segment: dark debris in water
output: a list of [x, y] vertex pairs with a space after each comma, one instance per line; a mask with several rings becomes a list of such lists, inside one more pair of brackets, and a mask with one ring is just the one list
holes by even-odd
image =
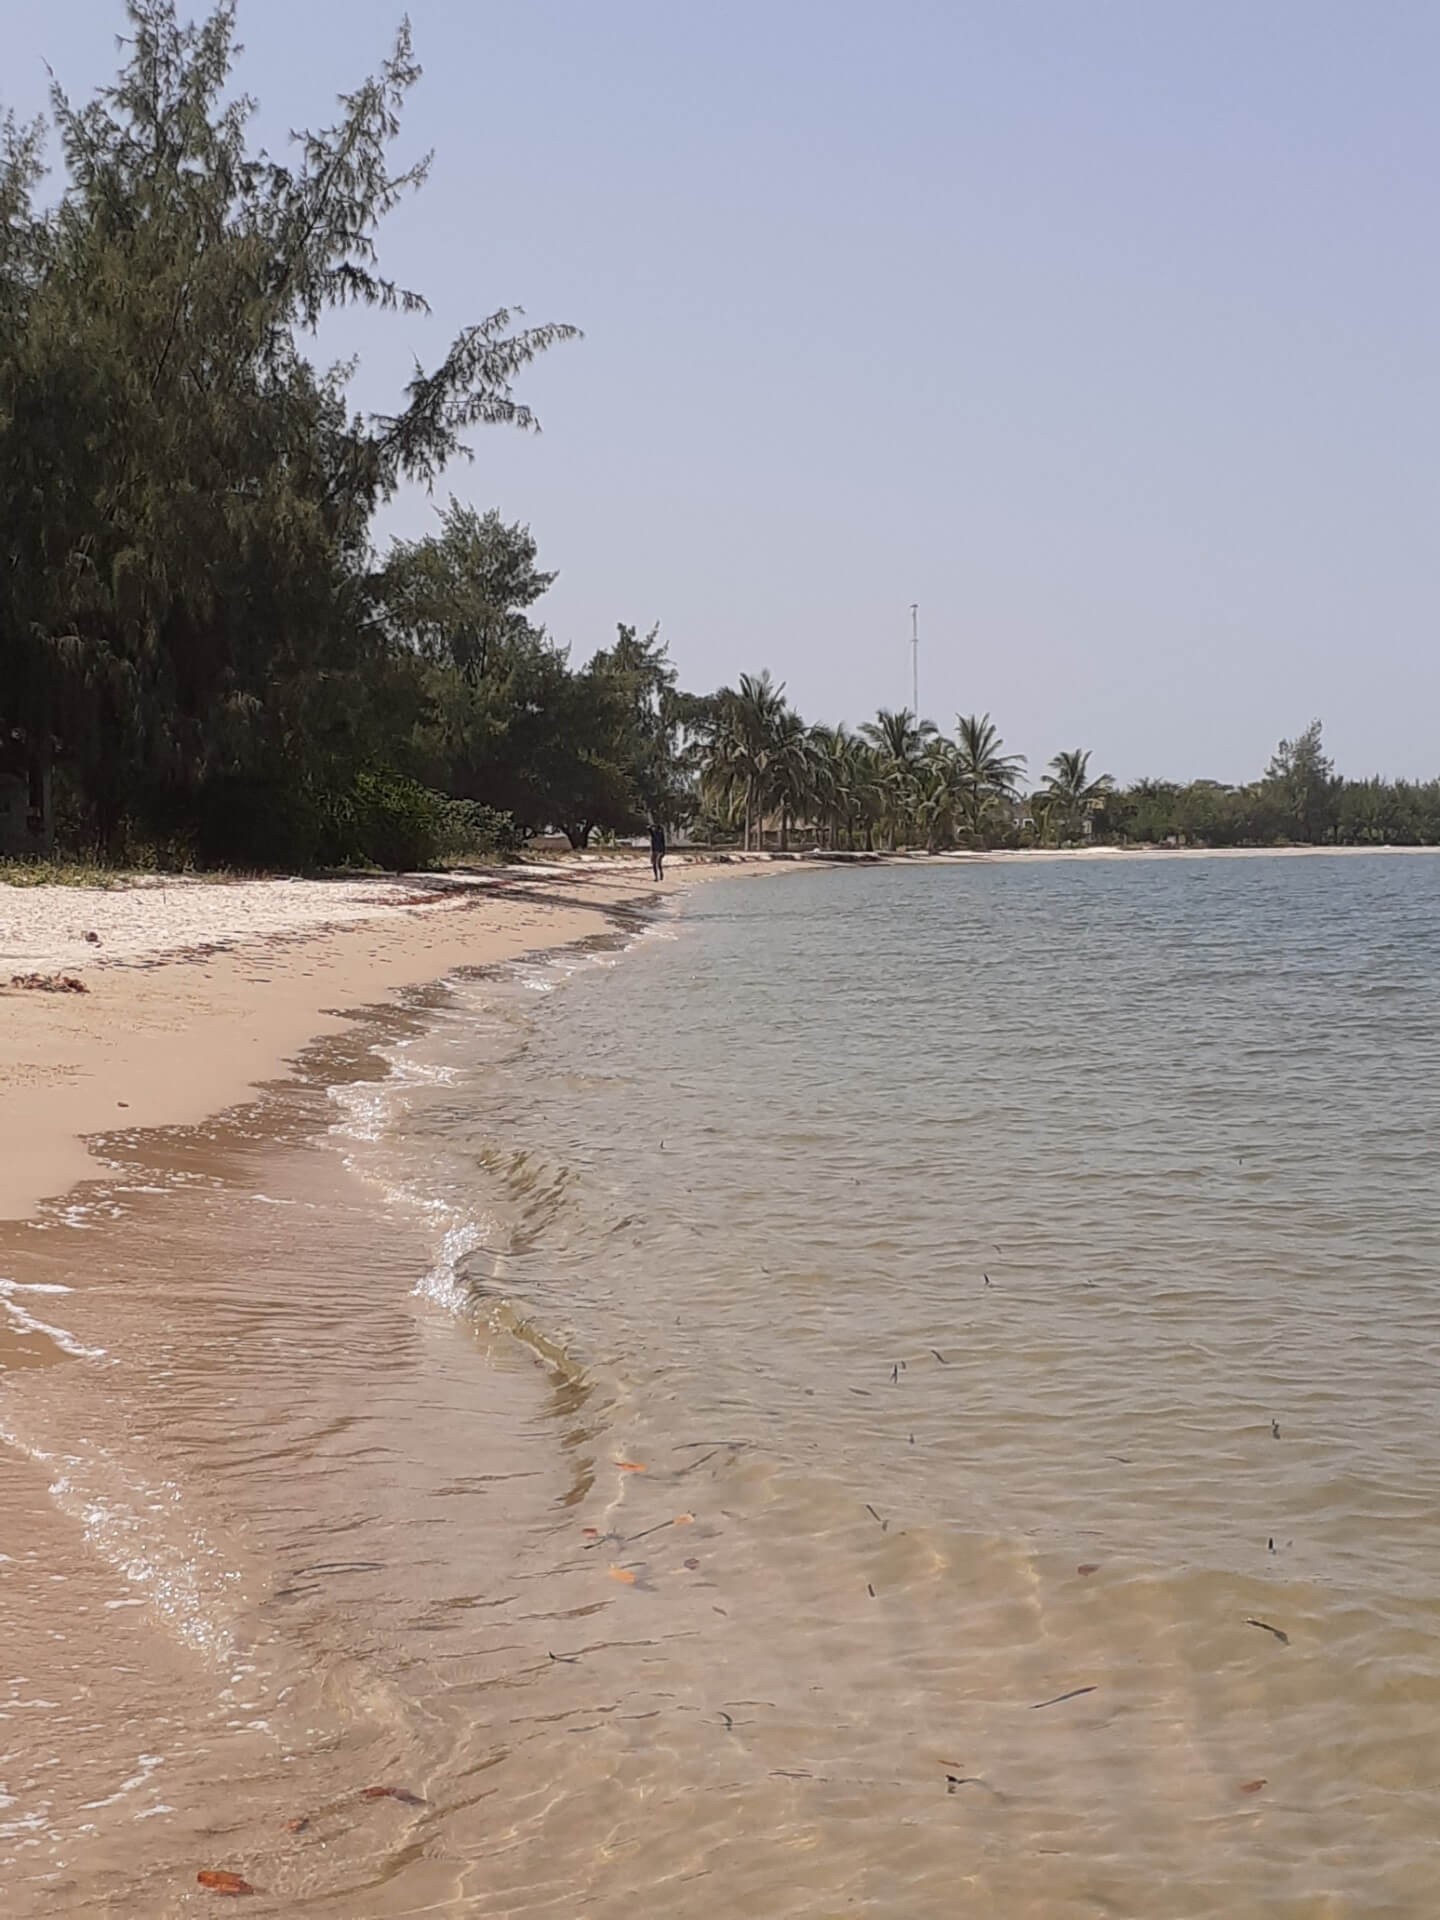
[[1247, 1618], [1246, 1624], [1266, 1632], [1271, 1635], [1282, 1645], [1289, 1645], [1290, 1641], [1288, 1633], [1264, 1621], [1254, 1618]]
[[1093, 1685], [1088, 1685], [1071, 1690], [1038, 1703], [1032, 1703], [1032, 1710], [1036, 1710], [1065, 1702], [1094, 1692], [1098, 1689]]

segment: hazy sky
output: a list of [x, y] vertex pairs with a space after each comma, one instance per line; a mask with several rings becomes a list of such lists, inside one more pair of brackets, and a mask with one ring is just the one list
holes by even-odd
[[[533, 441], [492, 430], [451, 478], [455, 492], [531, 524], [559, 581], [545, 604], [551, 631], [581, 655], [608, 641], [616, 621], [661, 622], [686, 683], [700, 688], [768, 664], [809, 718], [854, 719], [909, 700], [909, 602], [921, 604], [921, 707], [949, 727], [957, 709], [988, 710], [1033, 765], [1076, 743], [1114, 773], [1245, 778], [1315, 713], [1347, 772], [1440, 773], [1440, 338], [1439, 123], [1440, 9], [1428, 0], [885, 0], [508, 0], [411, 0], [420, 82], [402, 150], [436, 149], [432, 184], [391, 221], [382, 262], [432, 299], [432, 320], [365, 319], [335, 338], [366, 353], [357, 397], [383, 406], [417, 355], [433, 362], [456, 327], [506, 302], [586, 329], [523, 380], [546, 430]], [[394, 0], [241, 0], [242, 83], [260, 97], [263, 137], [329, 118], [332, 99], [379, 61], [401, 10]], [[28, 113], [43, 103], [44, 59], [80, 94], [113, 68], [119, 0], [3, 0], [1, 99]], [[391, 523], [418, 532], [431, 513], [423, 496], [402, 502]]]

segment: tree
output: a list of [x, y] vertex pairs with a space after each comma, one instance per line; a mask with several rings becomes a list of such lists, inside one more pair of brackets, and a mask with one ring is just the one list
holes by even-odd
[[1314, 843], [1329, 837], [1335, 824], [1339, 786], [1332, 762], [1323, 752], [1321, 720], [1315, 719], [1294, 741], [1282, 740], [1267, 769], [1264, 779], [1294, 839]]
[[415, 541], [394, 540], [375, 588], [389, 624], [402, 643], [430, 663], [452, 666], [471, 683], [481, 681], [498, 654], [539, 636], [527, 613], [558, 576], [538, 569], [536, 543], [527, 525], [504, 523], [496, 509], [483, 514], [452, 496], [441, 514], [441, 532]]
[[926, 746], [938, 733], [933, 722], [922, 720], [909, 709], [894, 710], [880, 709], [874, 721], [862, 725], [861, 732], [877, 755], [876, 780], [885, 800], [883, 815], [891, 848], [913, 823], [920, 784], [920, 770]]
[[593, 685], [606, 689], [606, 708], [615, 722], [609, 757], [625, 768], [647, 822], [670, 825], [687, 815], [691, 804], [691, 733], [698, 719], [693, 702], [678, 692], [676, 675], [665, 643], [660, 640], [658, 624], [641, 638], [636, 627], [619, 624], [615, 646], [594, 656], [587, 670]]
[[782, 851], [788, 848], [791, 822], [806, 819], [816, 809], [818, 786], [814, 748], [810, 733], [797, 712], [786, 706], [779, 716], [774, 735], [768, 781], [768, 802], [780, 812], [780, 844]]
[[764, 815], [772, 799], [772, 772], [776, 747], [786, 709], [783, 684], [776, 686], [767, 670], [757, 676], [741, 675], [737, 689], [723, 688], [717, 696], [705, 743], [701, 791], [730, 818], [743, 819], [745, 850], [751, 847], [752, 832], [762, 828]]
[[424, 300], [386, 277], [378, 264], [377, 230], [428, 168], [391, 162], [404, 100], [419, 75], [406, 28], [377, 75], [343, 98], [336, 124], [298, 137], [299, 154], [289, 166], [249, 147], [250, 99], [229, 92], [235, 51], [233, 6], [223, 3], [199, 26], [181, 26], [173, 0], [130, 0], [128, 55], [116, 81], [80, 108], [55, 89], [51, 113], [68, 173], [56, 205], [38, 212], [39, 133], [6, 125], [0, 158], [0, 724], [34, 758], [57, 759], [97, 837], [113, 849], [136, 814], [195, 811], [202, 788], [242, 778], [284, 788], [345, 776], [388, 738], [386, 636], [374, 613], [368, 573], [371, 516], [406, 479], [431, 484], [478, 424], [536, 425], [511, 383], [535, 357], [576, 330], [562, 325], [520, 329], [505, 308], [461, 331], [436, 367], [418, 370], [392, 412], [357, 416], [346, 403], [351, 367], [316, 369], [303, 343], [330, 309], [353, 303], [414, 312]]
[[981, 842], [1000, 809], [1016, 797], [1026, 764], [1022, 756], [1006, 754], [1002, 740], [988, 713], [982, 717], [957, 715], [957, 730], [951, 772], [960, 826], [974, 842]]
[[1090, 751], [1076, 749], [1058, 753], [1050, 763], [1045, 782], [1045, 790], [1058, 825], [1066, 838], [1073, 839], [1079, 836], [1083, 822], [1098, 804], [1112, 793], [1115, 781], [1108, 774], [1091, 777], [1089, 773]]

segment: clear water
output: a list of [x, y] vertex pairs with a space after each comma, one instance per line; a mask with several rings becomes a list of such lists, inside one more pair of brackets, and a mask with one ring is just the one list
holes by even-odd
[[[324, 1773], [328, 1859], [303, 1836], [273, 1848], [281, 1800], [230, 1838], [285, 1911], [341, 1915], [955, 1915], [1422, 1919], [1434, 1911], [1440, 1684], [1440, 1429], [1437, 1425], [1440, 861], [1370, 857], [922, 866], [770, 875], [696, 888], [644, 938], [494, 979], [456, 981], [381, 1042], [390, 1072], [347, 1077], [323, 1180], [312, 1138], [318, 1093], [275, 1097], [289, 1118], [214, 1168], [208, 1245], [226, 1248], [164, 1346], [186, 1398], [157, 1413], [143, 1392], [144, 1326], [54, 1295], [76, 1340], [134, 1367], [149, 1474], [202, 1498], [207, 1542], [232, 1545], [248, 1599], [227, 1642], [246, 1649], [247, 1728], [270, 1699], [289, 1813]], [[425, 1802], [381, 1831], [342, 1782], [383, 1766]], [[162, 1874], [141, 1901], [53, 1911], [184, 1912]], [[175, 1228], [113, 1227], [136, 1271]], [[274, 1777], [246, 1747], [242, 1776], [261, 1807]], [[258, 1299], [236, 1251], [256, 1246], [269, 1290]], [[33, 1380], [35, 1412], [57, 1404], [51, 1370]], [[233, 1386], [215, 1418], [205, 1368]], [[295, 1212], [251, 1206], [259, 1184]]]

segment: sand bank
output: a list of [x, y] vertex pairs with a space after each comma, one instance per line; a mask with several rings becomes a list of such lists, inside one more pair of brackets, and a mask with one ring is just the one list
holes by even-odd
[[[518, 868], [455, 879], [215, 882], [181, 881], [104, 890], [0, 887], [0, 1218], [17, 1219], [95, 1170], [84, 1141], [111, 1128], [188, 1124], [242, 1100], [253, 1086], [279, 1074], [306, 1042], [344, 1024], [347, 1013], [458, 968], [496, 964], [602, 932], [619, 907], [649, 902], [697, 873], [679, 861], [662, 888], [654, 886], [645, 860]], [[86, 991], [58, 993], [11, 987], [14, 975], [61, 973], [77, 977]]]

